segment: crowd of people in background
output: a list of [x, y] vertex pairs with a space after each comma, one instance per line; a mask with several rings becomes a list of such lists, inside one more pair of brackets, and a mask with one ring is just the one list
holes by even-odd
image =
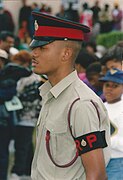
[[[90, 39], [94, 40], [96, 36], [100, 33], [105, 33], [113, 31], [120, 31], [122, 27], [122, 20], [123, 14], [118, 3], [115, 2], [111, 8], [111, 5], [107, 3], [102, 6], [100, 6], [99, 1], [95, 1], [93, 6], [91, 6], [86, 2], [82, 4], [80, 9], [77, 9], [73, 8], [73, 4], [69, 2], [69, 6], [66, 10], [66, 8], [63, 3], [62, 5], [61, 3], [60, 8], [58, 11], [55, 15], [61, 18], [63, 18], [77, 22], [84, 24], [88, 26], [92, 29], [92, 30], [89, 36], [88, 34], [87, 40], [91, 40]], [[22, 6], [20, 9], [19, 13], [18, 26], [18, 30], [17, 35], [21, 40], [22, 43], [29, 43], [34, 33], [33, 20], [31, 13], [33, 10], [38, 11], [49, 14], [54, 15], [52, 11], [52, 8], [46, 4], [41, 3], [41, 4], [34, 2], [30, 5], [27, 5], [27, 1], [26, 0], [22, 0]], [[14, 21], [11, 12], [10, 12], [4, 7], [3, 3], [0, 3], [0, 31], [7, 30], [14, 33], [15, 27]]]
[[[29, 177], [30, 175], [31, 164], [34, 150], [33, 137], [34, 129], [41, 106], [41, 97], [39, 96], [38, 87], [46, 81], [47, 77], [45, 75], [39, 76], [31, 72], [31, 58], [29, 44], [33, 36], [34, 30], [34, 21], [31, 14], [33, 10], [45, 13], [52, 14], [52, 8], [44, 4], [39, 5], [35, 2], [30, 6], [26, 4], [26, 0], [22, 0], [22, 6], [19, 12], [18, 29], [18, 33], [14, 35], [15, 25], [11, 13], [5, 9], [4, 5], [0, 2], [0, 180], [7, 180], [9, 164], [9, 145], [11, 140], [14, 139], [14, 147], [15, 151], [13, 167], [11, 169], [11, 176], [8, 180], [18, 180], [23, 177]], [[96, 44], [96, 37], [101, 33], [105, 33], [113, 31], [121, 31], [123, 13], [118, 3], [114, 3], [113, 10], [108, 3], [100, 7], [98, 0], [91, 8], [88, 3], [81, 4], [81, 12], [72, 8], [72, 3], [69, 4], [69, 8], [67, 10], [62, 4], [59, 11], [55, 15], [58, 17], [68, 19], [88, 26], [92, 29], [91, 33], [86, 36], [85, 37], [86, 42], [83, 43], [83, 46], [75, 62], [75, 68], [81, 80], [95, 92], [101, 98], [109, 112], [110, 118], [115, 132], [120, 128], [121, 133], [112, 133], [111, 138], [111, 144], [113, 149], [111, 166], [115, 167], [113, 163], [119, 164], [119, 161], [115, 162], [114, 159], [119, 159], [123, 161], [123, 148], [121, 140], [117, 139], [123, 137], [121, 128], [122, 126], [121, 119], [123, 112], [122, 108], [123, 100], [122, 96], [123, 88], [122, 61], [123, 61], [123, 41], [120, 41], [112, 47], [106, 50], [106, 47]], [[117, 88], [121, 88], [117, 93], [116, 98], [110, 102], [109, 97], [113, 95], [113, 91], [117, 90]], [[114, 175], [109, 163], [108, 171], [107, 169], [110, 179]], [[108, 79], [99, 80], [103, 77], [108, 77]], [[112, 118], [112, 113], [118, 116]], [[117, 115], [114, 111], [117, 110]], [[119, 169], [116, 170], [121, 173]], [[121, 77], [122, 81], [119, 81]]]

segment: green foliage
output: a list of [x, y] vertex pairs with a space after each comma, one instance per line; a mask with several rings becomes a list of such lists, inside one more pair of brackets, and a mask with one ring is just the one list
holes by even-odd
[[117, 31], [113, 31], [109, 33], [106, 33], [98, 35], [97, 40], [96, 41], [97, 45], [102, 45], [106, 47], [107, 48], [109, 48], [116, 44], [118, 41], [122, 41], [123, 39], [123, 32]]

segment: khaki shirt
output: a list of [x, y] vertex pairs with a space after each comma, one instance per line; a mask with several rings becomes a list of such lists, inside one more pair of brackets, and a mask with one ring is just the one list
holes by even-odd
[[[81, 99], [75, 103], [72, 109], [70, 122], [72, 130], [74, 137], [78, 137], [91, 132], [102, 130], [106, 130], [106, 139], [108, 146], [109, 144], [110, 135], [109, 128], [109, 121], [107, 116], [107, 112], [102, 102], [99, 97], [80, 80], [77, 75], [76, 70], [66, 77], [53, 87], [51, 85], [48, 81], [42, 86], [40, 88], [40, 94], [43, 98], [42, 107], [37, 124], [37, 137], [35, 153], [32, 165], [32, 174], [31, 176], [33, 180], [86, 180], [85, 171], [81, 159], [80, 155], [74, 163], [74, 164], [69, 167], [65, 168], [60, 168], [54, 165], [49, 156], [47, 152], [46, 145], [46, 141], [45, 139], [46, 135], [46, 131], [49, 130], [51, 134], [50, 135], [50, 148], [52, 156], [56, 163], [61, 164], [59, 165], [68, 163], [72, 160], [75, 155], [76, 151], [76, 146], [72, 136], [71, 137], [70, 131], [68, 125], [68, 112], [71, 105], [74, 100], [79, 97]], [[107, 164], [109, 160], [110, 156], [110, 150], [109, 146], [103, 149], [104, 152], [105, 162]], [[100, 123], [97, 115], [97, 111], [90, 101], [91, 99], [97, 104], [100, 115]]]

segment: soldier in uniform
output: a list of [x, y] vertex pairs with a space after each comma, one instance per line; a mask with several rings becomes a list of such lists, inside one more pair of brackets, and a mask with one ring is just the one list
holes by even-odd
[[84, 38], [84, 33], [90, 32], [90, 29], [86, 26], [71, 21], [65, 20], [38, 12], [32, 12], [35, 22], [35, 29], [34, 38], [29, 46], [32, 48], [32, 63], [33, 71], [38, 74], [46, 74], [49, 80], [39, 88], [42, 99], [42, 108], [37, 122], [36, 145], [35, 154], [33, 159], [31, 176], [33, 180], [93, 180], [103, 180], [107, 179], [105, 167], [108, 163], [110, 158], [110, 144], [109, 121], [106, 110], [100, 98], [79, 79], [76, 71], [74, 68], [75, 60], [81, 48], [81, 44]]

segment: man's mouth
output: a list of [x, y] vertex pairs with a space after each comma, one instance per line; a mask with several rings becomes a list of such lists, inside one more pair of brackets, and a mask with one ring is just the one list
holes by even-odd
[[34, 58], [32, 61], [32, 65], [33, 67], [37, 65], [38, 63]]

